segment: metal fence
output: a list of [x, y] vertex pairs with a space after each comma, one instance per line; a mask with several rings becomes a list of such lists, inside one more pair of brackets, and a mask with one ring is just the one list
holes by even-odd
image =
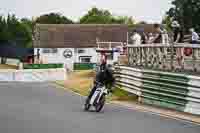
[[115, 69], [116, 84], [120, 86], [123, 89], [138, 96], [139, 96], [139, 101], [143, 103], [150, 104], [163, 107], [170, 108], [189, 113], [196, 114], [200, 115], [200, 77], [194, 76], [187, 76], [183, 74], [179, 74], [159, 71], [146, 70], [133, 68], [129, 67], [120, 66], [116, 66]]
[[141, 45], [143, 44], [139, 45], [129, 45], [127, 46], [128, 50], [128, 66], [135, 67], [146, 68], [160, 70], [165, 71], [169, 71], [174, 72], [172, 71], [188, 72], [192, 72], [196, 74], [200, 72], [200, 44], [147, 44]]

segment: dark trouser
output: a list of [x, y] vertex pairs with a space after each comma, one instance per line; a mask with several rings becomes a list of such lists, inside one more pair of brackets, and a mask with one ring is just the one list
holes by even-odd
[[200, 41], [193, 41], [190, 43], [195, 44], [200, 44]]

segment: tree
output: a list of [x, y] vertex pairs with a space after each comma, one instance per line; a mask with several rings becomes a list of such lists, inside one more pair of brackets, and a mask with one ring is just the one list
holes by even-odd
[[172, 31], [172, 26], [171, 28], [172, 21], [171, 16], [170, 18], [167, 14], [166, 17], [165, 15], [162, 21], [162, 23], [165, 27], [168, 32]]
[[170, 8], [168, 12], [167, 13], [168, 16], [173, 19], [178, 21], [182, 26], [185, 30], [187, 30], [192, 27], [197, 29], [200, 33], [200, 20], [199, 22], [200, 14], [200, 0], [174, 0], [172, 3], [172, 5], [175, 7]]
[[41, 16], [36, 19], [36, 23], [45, 24], [73, 24], [73, 21], [62, 15], [58, 13], [49, 13], [51, 14], [46, 14]]
[[0, 16], [0, 41], [4, 41], [8, 40], [8, 36], [7, 27], [6, 19], [2, 16]]
[[7, 20], [7, 32], [8, 36], [7, 40], [10, 41], [12, 41], [18, 44], [19, 45], [26, 47], [30, 46], [30, 44], [32, 41], [32, 33], [28, 25], [25, 24], [20, 22], [15, 16], [16, 15], [8, 15]]
[[81, 16], [80, 23], [81, 24], [107, 24], [111, 23], [113, 23], [111, 22], [115, 20], [113, 19], [111, 13], [107, 10], [100, 10], [95, 7], [93, 8], [89, 11], [88, 12], [87, 14], [82, 17]]
[[28, 28], [29, 26], [31, 30], [33, 26], [34, 28], [35, 23], [34, 20], [31, 20], [27, 18], [23, 18], [21, 19], [21, 23], [22, 23], [28, 26]]
[[89, 10], [87, 14], [80, 18], [80, 24], [126, 24], [131, 25], [135, 23], [135, 21], [131, 18], [133, 17], [123, 16], [115, 16], [111, 14], [108, 10], [99, 9], [95, 7], [90, 10]]
[[15, 42], [19, 45], [21, 45], [25, 47], [30, 46], [30, 44], [32, 41], [32, 34], [31, 25], [29, 25], [33, 22], [29, 21], [26, 21], [30, 23], [29, 24], [24, 21], [25, 19], [20, 21], [17, 19], [15, 15], [11, 15], [9, 14], [6, 18], [2, 16], [0, 16], [0, 41], [10, 41]]
[[[32, 43], [32, 34], [30, 29], [28, 25], [25, 24], [20, 22], [15, 16], [16, 15], [8, 15], [7, 18], [0, 16], [0, 41], [13, 42], [19, 45], [26, 47], [30, 47]], [[6, 63], [6, 58], [1, 58], [1, 63]]]

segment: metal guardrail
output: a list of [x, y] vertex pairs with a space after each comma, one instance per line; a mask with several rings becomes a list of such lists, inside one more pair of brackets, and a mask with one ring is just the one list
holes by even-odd
[[200, 44], [189, 44], [181, 43], [183, 44], [178, 43], [180, 44], [154, 44], [134, 45], [129, 45], [127, 46], [128, 50], [128, 65], [132, 67], [139, 67], [152, 69], [174, 71], [191, 72], [195, 73], [200, 72]]
[[120, 86], [125, 90], [138, 96], [139, 96], [139, 99], [137, 99], [143, 103], [150, 104], [167, 108], [170, 108], [189, 113], [196, 114], [200, 115], [200, 77], [194, 76], [188, 76], [183, 74], [179, 74], [159, 71], [145, 70], [128, 67], [120, 66], [116, 66], [115, 69], [116, 84]]

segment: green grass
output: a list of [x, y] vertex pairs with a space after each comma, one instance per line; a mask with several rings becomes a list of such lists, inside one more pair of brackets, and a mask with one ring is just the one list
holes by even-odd
[[137, 100], [137, 96], [126, 91], [120, 88], [115, 88], [114, 92], [113, 93], [112, 100], [127, 101], [133, 101]]
[[[86, 71], [76, 71], [70, 74], [68, 80], [64, 81], [58, 81], [55, 83], [65, 88], [65, 90], [70, 90], [74, 92], [79, 93], [81, 95], [86, 96], [88, 95], [91, 88], [92, 88], [92, 84], [94, 75], [94, 73], [92, 70]], [[120, 88], [115, 88], [112, 95], [110, 96], [108, 96], [108, 101], [112, 101], [110, 100], [117, 101], [135, 101], [137, 98], [137, 96], [129, 93], [125, 91]]]

